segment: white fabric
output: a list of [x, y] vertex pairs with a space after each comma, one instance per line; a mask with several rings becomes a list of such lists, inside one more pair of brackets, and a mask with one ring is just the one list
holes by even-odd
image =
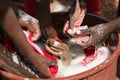
[[38, 45], [37, 45], [31, 41], [30, 41], [29, 37], [30, 33], [31, 32], [23, 30], [24, 33], [28, 41], [31, 45], [32, 46], [40, 53], [43, 55], [44, 55], [44, 54]]
[[29, 15], [23, 11], [19, 9], [18, 11], [19, 15], [22, 19], [23, 21], [27, 21], [32, 20], [33, 22], [37, 22], [39, 21], [35, 18]]

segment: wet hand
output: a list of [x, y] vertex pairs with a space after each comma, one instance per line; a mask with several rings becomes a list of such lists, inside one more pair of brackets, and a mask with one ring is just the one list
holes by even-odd
[[52, 39], [48, 39], [47, 42], [47, 44], [44, 44], [45, 48], [46, 51], [54, 55], [58, 56], [62, 54], [62, 52], [61, 52], [63, 49], [57, 46], [62, 42], [63, 42], [63, 41], [56, 37], [57, 38]]
[[33, 41], [37, 41], [41, 35], [41, 33], [39, 23], [38, 21], [32, 20], [25, 21], [21, 18], [19, 18], [19, 23], [22, 27], [27, 28], [30, 32], [34, 34], [33, 39]]
[[49, 70], [49, 67], [52, 66], [56, 66], [57, 64], [57, 62], [50, 59], [42, 55], [36, 53], [36, 57], [35, 55], [34, 59], [32, 59], [32, 61], [34, 65], [40, 73], [44, 75], [46, 78], [50, 78], [53, 77]]
[[103, 41], [109, 33], [109, 29], [106, 28], [106, 25], [102, 24], [98, 24], [98, 25], [90, 27], [89, 28], [85, 30], [81, 30], [81, 34], [89, 34], [89, 38], [90, 37], [88, 41], [85, 43], [81, 45], [82, 44], [79, 44], [79, 41], [78, 41], [75, 43], [83, 47], [86, 47], [92, 45], [96, 45]]
[[64, 26], [63, 31], [63, 33], [69, 35], [70, 36], [74, 36], [75, 32], [76, 34], [76, 29], [80, 27], [83, 21], [85, 15], [86, 9], [81, 9], [80, 8], [76, 9], [76, 10], [70, 20], [71, 21], [67, 21]]

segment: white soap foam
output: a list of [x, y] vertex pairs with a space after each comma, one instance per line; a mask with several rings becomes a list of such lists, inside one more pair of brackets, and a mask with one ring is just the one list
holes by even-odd
[[85, 54], [84, 53], [80, 53], [80, 55], [76, 57], [76, 58], [72, 60], [70, 65], [68, 66], [63, 66], [61, 61], [59, 59], [58, 62], [58, 66], [59, 66], [57, 75], [55, 76], [57, 77], [61, 77], [62, 76], [63, 77], [72, 75], [84, 72], [85, 71], [89, 70], [102, 63], [109, 57], [111, 53], [107, 47], [104, 47], [102, 46], [97, 49], [98, 54], [97, 52], [97, 57], [91, 62], [86, 65], [79, 64], [83, 61], [84, 57], [85, 59]]

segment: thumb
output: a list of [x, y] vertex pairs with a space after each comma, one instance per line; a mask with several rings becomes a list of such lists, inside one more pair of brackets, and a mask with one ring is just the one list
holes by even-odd
[[90, 34], [91, 33], [90, 29], [82, 29], [84, 30], [80, 30], [80, 34]]
[[69, 25], [69, 21], [67, 21], [64, 26], [63, 31], [63, 33], [66, 33], [66, 29], [67, 30]]
[[93, 45], [92, 37], [90, 36], [89, 40], [85, 43], [81, 45], [81, 47], [86, 48], [88, 46]]

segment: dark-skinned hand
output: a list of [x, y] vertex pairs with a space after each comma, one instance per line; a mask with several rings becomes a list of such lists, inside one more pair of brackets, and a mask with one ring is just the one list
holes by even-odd
[[[108, 27], [104, 24], [99, 24], [94, 26], [87, 28], [89, 29], [81, 30], [81, 35], [85, 34], [83, 35], [89, 35], [90, 39], [89, 37], [89, 40], [85, 43], [81, 45], [80, 43], [80, 46], [85, 47], [92, 45], [97, 45], [103, 41], [105, 40], [103, 39], [105, 39], [108, 34], [109, 36], [109, 34], [111, 30], [110, 28], [106, 28]], [[79, 45], [79, 41], [78, 41], [75, 43]], [[77, 36], [79, 36], [78, 34]]]
[[40, 22], [30, 19], [32, 20], [24, 21], [20, 16], [19, 21], [19, 25], [20, 23], [21, 27], [25, 27], [26, 28], [31, 32], [34, 34], [33, 39], [33, 41], [36, 41], [40, 38], [41, 34], [39, 23]]
[[[34, 53], [37, 54], [33, 56], [35, 57], [32, 59], [31, 60], [32, 63], [36, 65], [34, 65], [37, 69], [37, 70], [47, 78], [52, 78], [53, 77], [49, 70], [49, 67], [52, 66], [56, 66], [57, 62], [50, 59], [42, 55]], [[33, 60], [36, 59], [38, 60]], [[39, 63], [39, 64], [38, 65], [38, 63]]]

